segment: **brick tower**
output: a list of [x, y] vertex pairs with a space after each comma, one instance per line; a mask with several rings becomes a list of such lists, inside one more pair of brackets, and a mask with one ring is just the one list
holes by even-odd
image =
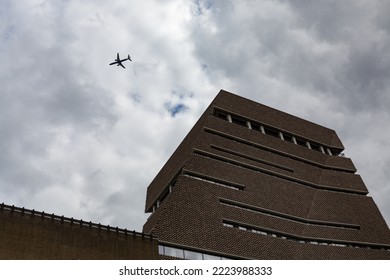
[[144, 227], [144, 232], [158, 237], [160, 258], [214, 259], [390, 259], [390, 233], [387, 225], [363, 182], [351, 160], [341, 155], [344, 148], [335, 131], [222, 90], [216, 97], [152, 182], [148, 187], [145, 211], [152, 213]]

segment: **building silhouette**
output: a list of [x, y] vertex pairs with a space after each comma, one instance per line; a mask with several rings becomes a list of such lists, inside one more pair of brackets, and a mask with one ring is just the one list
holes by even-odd
[[390, 236], [388, 227], [367, 189], [351, 160], [341, 154], [344, 148], [335, 131], [257, 103], [222, 90], [216, 97], [152, 182], [148, 188], [145, 211], [152, 213], [144, 227], [144, 233], [155, 235], [159, 241], [159, 253], [162, 258], [209, 259], [219, 258], [238, 259], [390, 259]]
[[152, 213], [144, 225], [142, 233], [8, 205], [0, 203], [0, 259], [390, 259], [390, 231], [351, 160], [341, 154], [344, 148], [335, 131], [221, 90], [149, 186], [147, 192], [145, 211]]

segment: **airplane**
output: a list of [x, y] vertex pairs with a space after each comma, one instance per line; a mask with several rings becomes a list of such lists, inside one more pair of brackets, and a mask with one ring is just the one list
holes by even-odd
[[128, 58], [124, 59], [121, 60], [119, 56], [119, 53], [117, 53], [117, 57], [114, 62], [110, 63], [110, 65], [118, 64], [116, 65], [119, 66], [123, 66], [121, 67], [125, 68], [123, 64], [121, 63], [127, 60], [132, 61], [130, 57], [130, 55], [128, 55]]

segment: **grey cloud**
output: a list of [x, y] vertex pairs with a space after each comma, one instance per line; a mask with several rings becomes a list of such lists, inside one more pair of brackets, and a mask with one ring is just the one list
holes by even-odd
[[[64, 161], [60, 163], [56, 161], [56, 156], [53, 152], [53, 147], [58, 146], [58, 141], [66, 141], [70, 139], [60, 139], [62, 130], [69, 130], [68, 136], [72, 140], [80, 139], [77, 134], [99, 133], [113, 125], [117, 119], [113, 100], [110, 94], [93, 81], [85, 80], [85, 70], [80, 67], [67, 47], [74, 42], [72, 32], [65, 26], [59, 23], [55, 7], [53, 17], [38, 13], [26, 11], [16, 5], [12, 5], [9, 9], [10, 17], [20, 19], [8, 28], [2, 38], [7, 40], [6, 45], [1, 47], [0, 54], [2, 64], [0, 75], [0, 82], [2, 86], [0, 96], [0, 133], [2, 137], [0, 144], [0, 151], [2, 155], [0, 161], [0, 191], [2, 199], [6, 203], [20, 203], [24, 201], [22, 206], [40, 193], [47, 192], [54, 186], [65, 186], [71, 188], [71, 184], [67, 176], [72, 173], [72, 163]], [[73, 149], [68, 151], [69, 155], [75, 153]], [[82, 144], [74, 142], [75, 147]], [[38, 204], [33, 208], [39, 208]]]
[[[383, 11], [390, 8], [388, 3], [380, 1], [363, 2], [349, 1], [321, 1], [317, 2], [307, 1], [289, 1], [290, 5], [297, 14], [300, 27], [305, 29], [319, 42], [325, 42], [333, 46], [342, 45], [344, 49], [338, 67], [331, 67], [338, 82], [328, 90], [343, 101], [350, 110], [371, 110], [377, 108], [389, 108], [390, 100], [387, 96], [390, 89], [388, 78], [390, 74], [390, 56], [387, 51], [390, 47], [390, 38], [388, 18]], [[326, 67], [326, 61], [318, 67]]]
[[362, 25], [361, 19], [366, 15], [367, 10], [362, 7], [360, 2], [354, 1], [318, 1], [316, 2], [303, 0], [305, 1], [286, 1], [297, 15], [298, 22], [300, 23], [301, 27], [309, 30], [315, 34], [319, 39], [334, 42], [343, 41], [348, 37], [353, 35], [352, 31]]
[[[317, 94], [323, 98], [333, 96], [342, 101], [348, 110], [370, 110], [377, 107], [388, 107], [390, 101], [387, 97], [389, 89], [390, 57], [386, 51], [390, 46], [388, 32], [378, 24], [377, 10], [370, 7], [376, 3], [361, 3], [338, 1], [329, 2], [293, 1], [289, 2], [263, 1], [239, 3], [210, 9], [211, 16], [200, 15], [207, 24], [198, 18], [195, 22], [193, 34], [196, 38], [196, 53], [202, 63], [207, 65], [207, 73], [211, 73], [211, 80], [216, 78], [215, 73], [230, 77], [236, 84], [250, 76], [261, 81], [261, 77], [271, 78]], [[216, 32], [209, 31], [213, 25]]]

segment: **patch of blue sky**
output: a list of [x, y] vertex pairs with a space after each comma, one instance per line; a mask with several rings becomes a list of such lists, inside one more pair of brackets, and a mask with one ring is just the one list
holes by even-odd
[[2, 40], [6, 42], [7, 41], [11, 38], [15, 31], [15, 27], [14, 25], [10, 25], [6, 27], [2, 35]]
[[204, 12], [204, 10], [206, 10], [210, 9], [213, 4], [213, 0], [196, 0], [192, 2], [195, 4], [194, 9], [193, 7], [192, 12], [195, 16], [201, 16]]
[[0, 1], [0, 26], [2, 25], [5, 27], [1, 28], [0, 28], [2, 43], [3, 43], [7, 41], [11, 38], [15, 31], [15, 26], [12, 22], [13, 18], [11, 12], [11, 1]]
[[171, 117], [175, 117], [178, 114], [187, 110], [188, 108], [185, 104], [181, 103], [173, 104], [169, 103], [165, 103], [165, 107], [169, 113], [170, 113]]
[[16, 29], [14, 25], [10, 25], [6, 27], [5, 28], [4, 30], [0, 30], [1, 34], [0, 35], [0, 51], [4, 51], [4, 50], [6, 47], [7, 43], [11, 40], [15, 33], [15, 29]]
[[133, 102], [137, 104], [141, 103], [142, 99], [142, 96], [138, 93], [130, 93], [129, 95], [131, 99], [132, 101], [133, 99]]

